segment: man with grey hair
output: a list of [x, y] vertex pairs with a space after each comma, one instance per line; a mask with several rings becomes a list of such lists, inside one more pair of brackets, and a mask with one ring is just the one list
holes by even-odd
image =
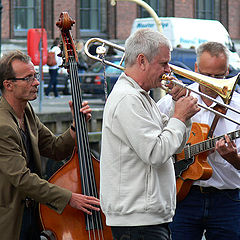
[[[224, 118], [220, 118], [217, 123], [214, 131], [213, 136], [226, 136], [215, 143], [215, 151], [210, 151], [208, 157], [203, 158], [209, 164], [212, 169], [212, 176], [206, 180], [199, 180], [193, 181], [193, 185], [185, 198], [177, 203], [177, 207], [173, 222], [170, 226], [173, 240], [198, 240], [202, 239], [204, 231], [206, 239], [227, 240], [225, 239], [240, 240], [240, 153], [240, 138], [232, 142], [226, 134], [235, 131], [239, 131], [240, 127], [236, 124], [229, 121]], [[195, 71], [204, 75], [214, 77], [216, 82], [222, 80], [228, 75], [229, 69], [229, 53], [227, 48], [220, 43], [214, 42], [206, 42], [199, 46], [197, 50], [197, 60], [195, 66]], [[215, 117], [215, 113], [202, 109], [197, 114], [193, 116], [192, 121], [198, 124], [205, 124], [211, 127]], [[190, 88], [203, 93], [223, 103], [222, 99], [216, 92], [205, 86], [194, 83], [189, 86]], [[164, 96], [158, 103], [160, 110], [167, 114], [171, 108], [172, 96]], [[191, 92], [191, 95], [197, 98], [199, 104], [214, 108], [218, 106], [214, 101]], [[234, 108], [240, 110], [240, 94], [234, 91], [229, 105]], [[192, 141], [198, 140], [203, 141], [204, 132], [198, 131], [193, 130], [191, 136]], [[229, 110], [225, 114], [232, 119], [239, 119], [239, 114]], [[205, 125], [200, 125], [202, 131], [206, 129]], [[201, 170], [205, 171], [206, 164]]]
[[140, 29], [127, 39], [125, 46], [125, 64], [126, 68], [119, 78], [107, 100], [104, 111], [102, 133], [102, 145], [100, 163], [100, 196], [101, 206], [106, 217], [106, 224], [112, 227], [113, 239], [150, 240], [166, 240], [171, 238], [168, 224], [173, 218], [175, 207], [175, 180], [172, 156], [176, 151], [181, 151], [186, 142], [191, 126], [190, 118], [200, 110], [195, 98], [187, 96], [181, 97], [182, 90], [176, 86], [171, 91], [177, 93], [179, 99], [176, 103], [176, 107], [170, 119], [159, 111], [156, 104], [149, 94], [150, 89], [161, 87], [162, 76], [170, 72], [169, 64], [171, 47], [168, 40], [161, 33], [148, 29]]

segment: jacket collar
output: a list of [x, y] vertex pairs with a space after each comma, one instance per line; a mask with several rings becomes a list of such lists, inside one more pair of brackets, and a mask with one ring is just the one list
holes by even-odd
[[[17, 118], [18, 119], [16, 114], [14, 110], [10, 104], [8, 102], [2, 95], [0, 98], [0, 107], [2, 107], [8, 111], [9, 111], [12, 116], [13, 116], [14, 120], [20, 128]], [[29, 103], [27, 103], [25, 110], [26, 110], [25, 112], [29, 110]]]
[[15, 112], [14, 110], [8, 102], [3, 96], [1, 96], [0, 101], [1, 108], [2, 106], [3, 108], [8, 110], [14, 118], [14, 120], [18, 121], [17, 120], [17, 117]]

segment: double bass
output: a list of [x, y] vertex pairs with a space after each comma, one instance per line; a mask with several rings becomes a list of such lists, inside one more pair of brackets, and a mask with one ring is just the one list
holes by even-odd
[[[49, 180], [49, 182], [70, 190], [70, 191], [90, 196], [98, 197], [100, 173], [100, 166], [99, 161], [92, 156], [90, 150], [88, 138], [86, 120], [84, 114], [79, 111], [82, 106], [82, 100], [80, 84], [78, 73], [78, 59], [74, 43], [71, 35], [70, 30], [75, 21], [70, 18], [67, 12], [61, 12], [59, 20], [56, 24], [61, 31], [62, 41], [62, 52], [63, 64], [68, 70], [71, 83], [73, 105], [76, 134], [76, 145], [70, 160], [57, 171]], [[39, 209], [40, 219], [44, 230], [49, 233], [50, 239], [65, 240], [81, 240], [90, 239], [109, 240], [113, 239], [112, 236], [110, 227], [107, 227], [105, 223], [105, 217], [102, 212], [94, 211], [92, 209], [92, 215], [86, 214], [80, 210], [73, 208], [69, 205], [66, 206], [62, 214], [59, 214], [44, 205], [40, 204]]]

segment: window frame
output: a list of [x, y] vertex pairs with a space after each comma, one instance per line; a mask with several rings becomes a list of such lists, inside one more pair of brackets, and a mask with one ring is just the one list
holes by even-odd
[[[99, 36], [106, 36], [106, 34], [103, 34], [101, 30], [102, 30], [102, 17], [106, 14], [100, 14], [102, 13], [102, 9], [101, 5], [104, 4], [101, 0], [95, 0], [97, 8], [91, 10], [91, 6], [87, 7], [89, 8], [83, 8], [81, 7], [81, 3], [86, 0], [79, 0], [81, 1], [77, 1], [77, 10], [78, 14], [76, 15], [80, 16], [78, 18], [78, 29], [81, 37], [89, 37], [96, 36], [96, 34]], [[97, 27], [96, 29], [90, 28], [84, 28], [82, 27], [81, 18], [82, 11], [88, 11], [90, 12], [88, 21], [91, 21], [91, 11], [96, 11], [96, 9], [98, 13], [97, 20]], [[91, 26], [91, 23], [90, 24]]]
[[[167, 0], [145, 0], [145, 1], [156, 13], [159, 17], [167, 17], [168, 13], [167, 12], [167, 7], [169, 3], [169, 1]], [[139, 10], [140, 18], [151, 17], [149, 13], [148, 13], [146, 9], [140, 6], [140, 12]], [[154, 2], [154, 5], [157, 5], [157, 9], [154, 9], [156, 8], [152, 6], [153, 4]], [[160, 7], [161, 3], [161, 1], [164, 6], [162, 7]], [[172, 4], [171, 2], [170, 4]]]
[[[13, 37], [26, 37], [27, 35], [28, 29], [32, 28], [36, 28], [38, 25], [38, 15], [39, 11], [38, 10], [40, 6], [40, 0], [32, 0], [32, 6], [18, 6], [16, 5], [16, 1], [14, 0], [15, 1], [11, 1], [12, 22], [11, 24], [12, 32]], [[16, 11], [17, 9], [21, 10], [22, 9], [32, 10], [33, 19], [33, 23], [32, 27], [17, 29], [15, 24], [16, 14], [17, 16]], [[27, 16], [26, 14], [24, 21], [28, 22]]]
[[[221, 19], [221, 0], [195, 0], [195, 18], [200, 19], [205, 19], [216, 20], [220, 21]], [[202, 9], [199, 9], [201, 2], [199, 1], [202, 1]], [[211, 6], [211, 9], [207, 8], [207, 6]], [[206, 4], [209, 3], [210, 3], [210, 5]]]

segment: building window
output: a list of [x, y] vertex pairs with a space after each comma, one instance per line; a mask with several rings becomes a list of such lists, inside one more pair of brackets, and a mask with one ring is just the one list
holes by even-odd
[[[145, 0], [146, 3], [156, 12], [159, 17], [166, 17], [167, 15], [167, 0]], [[146, 17], [150, 17], [150, 16], [149, 12], [145, 9], [146, 8], [140, 7], [140, 17], [142, 18]]]
[[38, 9], [40, 2], [40, 0], [15, 0], [13, 1], [12, 2], [13, 6], [12, 6], [14, 17], [13, 26], [14, 36], [27, 36], [27, 33], [28, 29], [37, 27], [38, 17]]
[[195, 4], [196, 18], [201, 19], [212, 19], [221, 21], [220, 20], [220, 0], [195, 0]]
[[81, 1], [80, 2], [80, 28], [81, 30], [94, 31], [100, 31], [100, 26], [101, 22], [100, 11], [101, 7], [100, 6], [100, 0], [91, 0], [85, 1], [87, 0], [83, 0]]
[[79, 38], [86, 38], [98, 36], [99, 37], [105, 38], [107, 35], [107, 15], [108, 17], [107, 8], [108, 0], [79, 0], [77, 1], [76, 2], [78, 11], [77, 18], [77, 22], [78, 30], [77, 34]]

